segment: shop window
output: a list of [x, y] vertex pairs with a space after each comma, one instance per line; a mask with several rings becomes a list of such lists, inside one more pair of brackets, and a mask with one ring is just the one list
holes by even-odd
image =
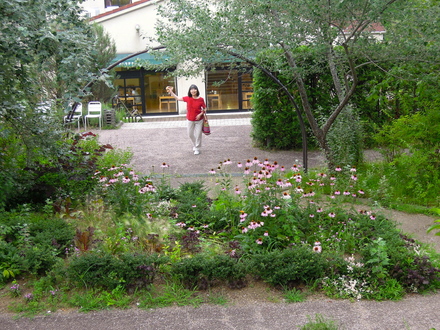
[[174, 113], [178, 112], [176, 99], [170, 97], [166, 90], [166, 86], [171, 86], [175, 87], [175, 83], [174, 78], [168, 78], [166, 72], [148, 72], [150, 71], [140, 70], [117, 71], [118, 77], [114, 82], [117, 87], [119, 99], [125, 104], [127, 108], [134, 108], [144, 115], [163, 113]]
[[206, 75], [207, 79], [206, 89], [208, 106], [209, 110], [244, 110], [251, 109], [252, 107], [250, 102], [253, 90], [252, 87], [252, 76], [250, 72], [240, 72], [236, 70], [226, 70], [218, 69], [216, 70], [208, 71]]

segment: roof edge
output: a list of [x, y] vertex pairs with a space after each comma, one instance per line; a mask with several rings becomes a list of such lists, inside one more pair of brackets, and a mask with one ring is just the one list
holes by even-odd
[[151, 4], [158, 2], [158, 0], [140, 0], [135, 2], [134, 2], [120, 7], [107, 12], [102, 13], [98, 15], [94, 16], [89, 19], [89, 21], [95, 21], [105, 17], [108, 16], [122, 12], [134, 7], [146, 4], [146, 5]]

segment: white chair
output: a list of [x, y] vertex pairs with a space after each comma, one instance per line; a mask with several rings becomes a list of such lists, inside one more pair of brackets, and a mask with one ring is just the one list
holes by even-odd
[[92, 101], [88, 103], [88, 114], [84, 116], [84, 121], [85, 129], [87, 129], [87, 119], [90, 118], [98, 118], [99, 123], [99, 127], [101, 130], [102, 122], [102, 107], [101, 102], [97, 101]]
[[77, 121], [78, 125], [78, 131], [80, 128], [80, 123], [83, 119], [82, 118], [82, 104], [78, 102], [75, 102], [72, 107], [72, 109], [67, 116], [64, 116], [64, 123], [70, 123], [76, 121]]

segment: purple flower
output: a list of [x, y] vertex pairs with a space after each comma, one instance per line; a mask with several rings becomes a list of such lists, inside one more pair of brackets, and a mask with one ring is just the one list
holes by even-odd
[[28, 293], [26, 294], [25, 294], [24, 298], [28, 301], [32, 300], [34, 297], [32, 293]]

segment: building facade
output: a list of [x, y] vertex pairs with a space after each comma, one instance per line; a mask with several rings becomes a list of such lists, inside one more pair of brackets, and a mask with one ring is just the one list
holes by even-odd
[[[169, 78], [168, 73], [176, 68], [169, 67], [164, 71], [155, 71], [140, 67], [136, 63], [136, 58], [152, 62], [157, 61], [150, 54], [144, 53], [121, 63], [116, 67], [117, 75], [115, 82], [120, 100], [128, 106], [136, 109], [145, 116], [151, 115], [182, 114], [187, 111], [184, 102], [177, 102], [166, 93], [165, 87], [169, 85], [174, 87], [178, 95], [182, 96], [187, 95], [190, 84], [196, 84], [210, 111], [226, 112], [237, 111], [245, 111], [251, 109], [250, 99], [252, 95], [252, 77], [251, 72], [232, 72], [227, 68], [218, 68], [214, 71], [207, 71], [197, 77], [189, 78]], [[101, 25], [114, 41], [117, 49], [117, 55], [114, 62], [135, 53], [146, 49], [145, 38], [155, 37], [155, 23], [157, 19], [157, 8], [164, 0], [141, 0], [137, 1], [123, 0], [87, 0], [82, 5], [90, 17], [90, 21]], [[226, 81], [218, 87], [214, 84], [220, 81]]]

